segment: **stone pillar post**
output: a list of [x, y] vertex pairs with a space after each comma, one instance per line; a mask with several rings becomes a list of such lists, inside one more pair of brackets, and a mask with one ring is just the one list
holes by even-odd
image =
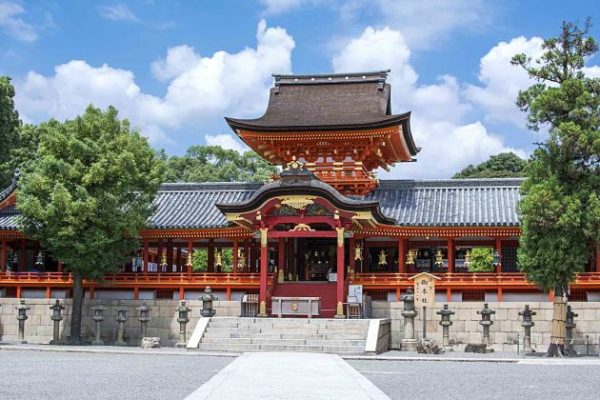
[[124, 340], [124, 335], [125, 323], [127, 319], [127, 308], [121, 305], [117, 307], [117, 321], [118, 325], [117, 334], [117, 339], [114, 345], [121, 346], [125, 346], [128, 344]]
[[141, 335], [141, 339], [148, 336], [147, 331], [147, 325], [151, 318], [150, 319], [149, 314], [150, 308], [145, 304], [147, 303], [141, 303], [143, 304], [135, 309], [139, 312], [138, 317], [139, 322], [140, 320]]
[[573, 331], [576, 326], [575, 321], [574, 323], [574, 318], [578, 317], [578, 314], [572, 311], [572, 307], [569, 305], [567, 306], [566, 321], [565, 325], [566, 329], [566, 335], [565, 352], [569, 355], [573, 356], [578, 355], [572, 344], [573, 340]]
[[450, 320], [450, 316], [456, 313], [448, 308], [448, 304], [444, 304], [443, 308], [435, 313], [441, 316], [441, 320], [439, 323], [443, 329], [443, 348], [450, 348], [449, 339], [449, 327], [454, 323]]
[[404, 331], [403, 338], [401, 341], [401, 351], [416, 351], [417, 342], [414, 336], [414, 320], [417, 314], [414, 304], [414, 296], [412, 288], [408, 288], [406, 294], [401, 297], [401, 301], [403, 301], [404, 308], [401, 314], [404, 318]]
[[491, 345], [490, 344], [490, 326], [494, 323], [491, 319], [491, 315], [495, 314], [495, 311], [488, 308], [488, 304], [486, 302], [483, 309], [476, 313], [481, 315], [481, 321], [478, 322], [483, 328], [483, 339], [482, 343], [487, 346]]
[[187, 330], [186, 328], [189, 321], [189, 313], [192, 309], [187, 306], [185, 299], [180, 302], [180, 306], [177, 307], [178, 317], [177, 321], [179, 322], [180, 326], [180, 330], [179, 337], [178, 341], [176, 345], [178, 347], [185, 347], [187, 344]]
[[101, 322], [105, 319], [104, 315], [105, 307], [100, 305], [97, 305], [92, 307], [93, 314], [92, 318], [95, 322], [95, 339], [92, 343], [92, 345], [102, 345], [105, 343], [101, 339]]
[[31, 308], [25, 304], [25, 300], [21, 299], [18, 305], [14, 308], [18, 311], [16, 319], [18, 320], [18, 339], [22, 344], [27, 343], [25, 339], [25, 321], [29, 318], [27, 315], [27, 311]]
[[60, 322], [63, 318], [62, 311], [65, 307], [61, 304], [59, 299], [56, 299], [54, 304], [49, 307], [53, 312], [51, 319], [53, 322], [53, 338], [50, 342], [50, 344], [60, 344]]
[[521, 325], [524, 329], [524, 353], [532, 352], [531, 341], [531, 328], [536, 324], [532, 320], [532, 316], [538, 314], [530, 309], [529, 305], [525, 305], [525, 308], [518, 314], [524, 318]]

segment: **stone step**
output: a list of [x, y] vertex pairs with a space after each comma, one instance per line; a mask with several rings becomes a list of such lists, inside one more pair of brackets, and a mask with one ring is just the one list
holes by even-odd
[[323, 346], [306, 346], [290, 345], [246, 344], [230, 344], [200, 343], [198, 349], [202, 351], [211, 351], [234, 352], [268, 351], [279, 351], [302, 352], [319, 352], [323, 351]]
[[223, 338], [209, 337], [207, 338], [203, 338], [203, 343], [232, 344], [248, 344], [271, 345], [290, 345], [299, 346], [303, 345], [312, 346], [338, 346], [342, 347], [346, 346], [351, 347], [356, 347], [359, 349], [364, 349], [367, 340], [341, 340], [339, 339], [335, 340], [313, 339], [291, 339], [269, 338]]

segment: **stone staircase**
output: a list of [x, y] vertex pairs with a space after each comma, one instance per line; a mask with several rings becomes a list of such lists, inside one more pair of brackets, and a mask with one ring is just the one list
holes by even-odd
[[212, 317], [208, 322], [201, 338], [198, 349], [205, 351], [234, 352], [273, 351], [287, 351], [320, 352], [343, 354], [364, 354], [366, 346], [370, 320], [305, 319], [295, 318], [249, 318], [227, 317]]

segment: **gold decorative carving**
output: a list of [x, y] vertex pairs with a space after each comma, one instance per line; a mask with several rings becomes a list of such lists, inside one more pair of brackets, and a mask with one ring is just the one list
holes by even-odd
[[289, 196], [284, 196], [278, 197], [282, 205], [286, 205], [298, 210], [303, 210], [309, 205], [314, 203], [315, 196], [291, 195]]
[[287, 164], [285, 170], [296, 169], [301, 169], [303, 166], [303, 164], [297, 160], [295, 156], [292, 156], [292, 161], [288, 163]]
[[266, 247], [268, 243], [268, 228], [260, 228], [261, 246], [262, 247]]
[[315, 230], [311, 228], [310, 225], [302, 223], [300, 223], [296, 225], [291, 231], [313, 231]]
[[292, 303], [291, 307], [292, 311], [297, 312], [298, 310], [298, 304], [296, 303]]
[[345, 229], [342, 227], [336, 227], [337, 235], [337, 243], [338, 247], [343, 247], [344, 245], [344, 233]]

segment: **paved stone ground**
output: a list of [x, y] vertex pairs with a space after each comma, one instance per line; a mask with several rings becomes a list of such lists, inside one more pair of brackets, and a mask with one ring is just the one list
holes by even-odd
[[348, 360], [350, 364], [370, 380], [392, 399], [423, 399], [469, 400], [520, 399], [537, 400], [558, 399], [565, 400], [598, 399], [600, 387], [600, 364], [595, 360], [533, 360], [529, 359], [518, 363], [399, 361], [382, 361]]
[[39, 399], [86, 399], [90, 400], [117, 399], [182, 399], [194, 391], [234, 359], [230, 357], [219, 357], [198, 355], [194, 357], [187, 356], [155, 354], [109, 354], [36, 351], [18, 351], [0, 350], [0, 399], [12, 400]]

